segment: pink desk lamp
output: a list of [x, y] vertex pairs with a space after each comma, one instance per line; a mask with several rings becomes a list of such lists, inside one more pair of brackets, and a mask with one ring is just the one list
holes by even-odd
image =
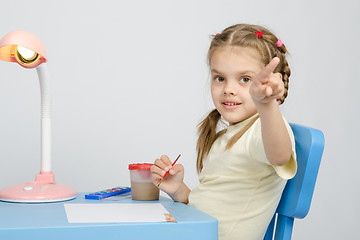
[[46, 63], [46, 51], [41, 41], [34, 35], [25, 31], [16, 31], [6, 34], [0, 41], [0, 59], [10, 62], [16, 62], [24, 68], [36, 68], [39, 78], [41, 94], [41, 169], [40, 173], [36, 175], [35, 182], [31, 182], [16, 184], [0, 190], [0, 200], [10, 202], [53, 202], [69, 200], [75, 198], [76, 194], [75, 190], [65, 185], [54, 182], [54, 176], [51, 170], [51, 103], [49, 78]]

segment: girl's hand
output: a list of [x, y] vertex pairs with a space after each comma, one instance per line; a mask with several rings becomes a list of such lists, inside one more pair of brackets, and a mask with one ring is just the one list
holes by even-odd
[[254, 102], [263, 103], [268, 103], [274, 100], [280, 99], [284, 93], [284, 84], [282, 80], [282, 75], [279, 73], [273, 73], [273, 72], [281, 60], [277, 56], [270, 61], [270, 62], [254, 79], [250, 87], [250, 93], [252, 98]]
[[172, 167], [172, 163], [168, 157], [168, 156], [163, 155], [160, 159], [156, 159], [153, 166], [150, 167], [152, 182], [157, 186], [160, 181], [164, 175], [170, 169], [169, 173], [160, 185], [159, 188], [160, 189], [165, 192], [171, 195], [175, 194], [180, 188], [183, 184], [184, 174], [184, 169], [182, 165], [180, 164], [176, 164]]
[[282, 80], [282, 75], [279, 73], [273, 73], [273, 72], [279, 63], [280, 59], [275, 56], [270, 62], [254, 79], [250, 86], [250, 93], [260, 117], [261, 121], [261, 127], [262, 137], [265, 153], [268, 160], [271, 164], [278, 166], [283, 166], [290, 160], [292, 152], [292, 145], [289, 134], [279, 109], [275, 103], [277, 99], [280, 99], [284, 93], [284, 84]]

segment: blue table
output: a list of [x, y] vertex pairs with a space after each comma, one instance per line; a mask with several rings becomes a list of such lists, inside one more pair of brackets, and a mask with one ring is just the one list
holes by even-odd
[[74, 240], [125, 239], [139, 239], [150, 240], [154, 239], [158, 240], [162, 239], [181, 240], [201, 239], [212, 240], [218, 239], [218, 225], [216, 219], [198, 210], [178, 202], [174, 202], [170, 199], [165, 197], [160, 197], [159, 201], [179, 223], [162, 222], [158, 223], [94, 223], [88, 224], [72, 223], [68, 223], [64, 206], [67, 203], [123, 203], [140, 202], [129, 199], [125, 199], [120, 201], [108, 201], [88, 200], [84, 199], [84, 194], [78, 194], [77, 198], [70, 201], [54, 203], [34, 204], [24, 204], [0, 202], [0, 239], [9, 240], [20, 240], [24, 239], [29, 240]]

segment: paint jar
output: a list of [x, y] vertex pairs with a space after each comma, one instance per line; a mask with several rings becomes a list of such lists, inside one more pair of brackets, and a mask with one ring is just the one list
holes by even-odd
[[142, 201], [158, 200], [159, 198], [159, 190], [152, 182], [151, 178], [151, 174], [150, 167], [154, 164], [146, 163], [138, 163], [134, 164], [129, 164], [128, 170], [129, 169], [130, 170], [131, 190], [133, 200], [144, 200]]

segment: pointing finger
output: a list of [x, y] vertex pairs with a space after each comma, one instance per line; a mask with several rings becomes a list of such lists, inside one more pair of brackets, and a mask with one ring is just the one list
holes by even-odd
[[269, 74], [273, 73], [273, 72], [277, 66], [279, 64], [280, 60], [278, 57], [274, 57], [266, 67], [257, 75], [256, 79], [263, 83], [266, 83], [266, 79], [269, 75]]

